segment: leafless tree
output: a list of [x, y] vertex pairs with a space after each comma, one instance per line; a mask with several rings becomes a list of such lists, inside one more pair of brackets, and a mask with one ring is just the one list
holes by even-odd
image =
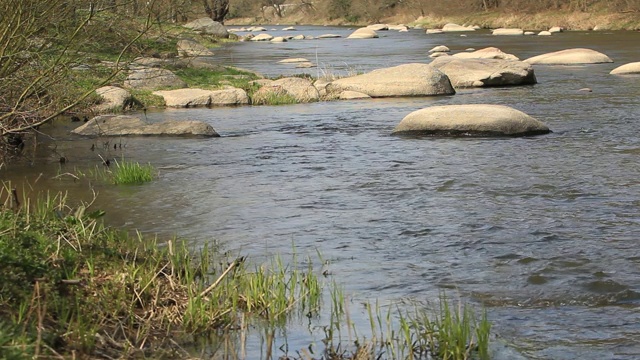
[[203, 3], [206, 14], [212, 19], [217, 22], [224, 23], [225, 18], [229, 12], [229, 0], [203, 0]]

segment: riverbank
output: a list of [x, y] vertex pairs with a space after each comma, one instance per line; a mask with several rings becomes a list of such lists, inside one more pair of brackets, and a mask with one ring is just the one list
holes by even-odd
[[[419, 310], [384, 314], [378, 306], [367, 305], [373, 338], [359, 337], [352, 343], [340, 338], [340, 332], [354, 327], [349, 317], [348, 301], [335, 282], [327, 287], [309, 258], [286, 265], [277, 257], [267, 264], [251, 266], [245, 257], [230, 258], [213, 243], [206, 243], [194, 250], [178, 239], [161, 241], [105, 226], [102, 221], [103, 211], [92, 209], [92, 202], [74, 204], [62, 193], [30, 197], [6, 183], [2, 183], [0, 189], [0, 268], [3, 276], [0, 280], [0, 357], [16, 359], [29, 358], [198, 358], [203, 353], [235, 357], [246, 352], [246, 338], [254, 327], [266, 333], [265, 358], [270, 358], [276, 350], [274, 343], [276, 329], [284, 329], [292, 318], [319, 319], [324, 291], [332, 300], [323, 308], [330, 313], [331, 323], [321, 328], [325, 331], [321, 352], [329, 358], [352, 359], [374, 359], [386, 352], [402, 357], [415, 353], [431, 354], [434, 358], [467, 359], [473, 352], [481, 359], [489, 359], [489, 337], [491, 325], [485, 314], [477, 318], [469, 307], [452, 304], [442, 295], [439, 309], [431, 311]], [[215, 343], [222, 339], [229, 342], [224, 349], [216, 349]], [[313, 353], [311, 338], [307, 349]], [[403, 332], [394, 336], [398, 328]]]
[[[403, 24], [428, 28], [439, 28], [448, 23], [477, 25], [483, 28], [521, 28], [529, 30], [545, 30], [558, 25], [566, 30], [626, 30], [635, 31], [640, 30], [640, 18], [636, 12], [592, 12], [552, 11], [532, 13], [490, 11], [459, 14], [436, 15], [432, 14], [420, 15], [420, 12], [404, 12], [382, 17], [379, 22], [391, 24]], [[233, 18], [226, 21], [227, 25], [252, 25], [270, 23], [297, 25], [363, 26], [370, 25], [373, 21], [352, 21], [342, 18], [334, 19], [298, 12], [280, 18], [272, 16], [258, 16], [251, 18]]]

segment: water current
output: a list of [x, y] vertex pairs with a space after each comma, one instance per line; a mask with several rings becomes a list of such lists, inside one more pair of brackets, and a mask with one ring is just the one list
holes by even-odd
[[[486, 307], [495, 332], [533, 359], [640, 359], [640, 77], [608, 75], [614, 67], [639, 60], [640, 32], [567, 32], [547, 37], [497, 37], [483, 31], [465, 34], [425, 35], [423, 31], [383, 32], [378, 40], [346, 40], [349, 28], [299, 27], [295, 34], [341, 34], [344, 38], [267, 43], [234, 43], [215, 51], [220, 63], [251, 69], [268, 76], [360, 72], [410, 62], [429, 62], [428, 50], [437, 45], [448, 45], [454, 52], [493, 46], [522, 58], [573, 47], [586, 47], [608, 54], [616, 63], [582, 66], [534, 66], [538, 82], [535, 86], [459, 90], [455, 96], [325, 102], [295, 105], [228, 108], [176, 109], [146, 113], [150, 122], [167, 118], [204, 120], [223, 136], [215, 139], [121, 138], [126, 156], [161, 168], [159, 179], [150, 184], [131, 188], [98, 187], [100, 207], [107, 210], [109, 222], [161, 234], [180, 234], [197, 244], [212, 238], [228, 249], [260, 262], [276, 254], [315, 254], [317, 249], [328, 262], [331, 277], [344, 286], [358, 312], [360, 303], [377, 299], [384, 303], [409, 298], [423, 301], [436, 298], [443, 289], [470, 302]], [[545, 122], [554, 133], [530, 138], [402, 138], [389, 136], [394, 126], [408, 113], [428, 106], [477, 103], [506, 104]], [[18, 181], [41, 176], [37, 186], [81, 192], [70, 180], [51, 180], [57, 173], [96, 162], [96, 153], [89, 150], [93, 141], [69, 136], [67, 122], [43, 129], [55, 139], [55, 153], [36, 157], [31, 164], [17, 164], [0, 171], [1, 177]], [[301, 70], [276, 61], [291, 57], [306, 57], [319, 67]], [[300, 348], [309, 343], [309, 335], [302, 331], [287, 335], [290, 348]], [[58, 155], [70, 158], [62, 170], [56, 160]], [[593, 92], [577, 91], [588, 86]]]

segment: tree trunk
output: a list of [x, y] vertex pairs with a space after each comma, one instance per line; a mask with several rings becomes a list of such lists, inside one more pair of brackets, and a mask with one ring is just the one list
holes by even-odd
[[213, 20], [224, 24], [224, 19], [229, 11], [229, 0], [203, 0], [205, 11], [208, 16]]

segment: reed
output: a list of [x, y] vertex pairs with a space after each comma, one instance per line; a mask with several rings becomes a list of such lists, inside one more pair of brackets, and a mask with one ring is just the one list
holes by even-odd
[[299, 103], [299, 101], [293, 96], [283, 91], [276, 90], [272, 91], [261, 91], [259, 90], [253, 94], [251, 99], [253, 105], [287, 105]]
[[118, 185], [123, 184], [141, 184], [152, 181], [156, 175], [156, 171], [154, 167], [149, 164], [145, 165], [141, 165], [137, 162], [128, 161], [123, 159], [120, 161], [115, 160], [115, 166], [112, 171], [111, 178], [114, 184]]
[[342, 329], [353, 326], [349, 319], [341, 316], [346, 305], [340, 291], [333, 288], [331, 297], [332, 309], [330, 324], [324, 329], [328, 355], [351, 359], [375, 359], [379, 358], [394, 359], [422, 359], [426, 358], [446, 360], [489, 359], [489, 338], [491, 327], [485, 311], [478, 320], [471, 307], [461, 302], [454, 303], [442, 294], [435, 310], [415, 305], [412, 310], [404, 310], [398, 305], [391, 304], [383, 309], [378, 301], [373, 305], [365, 304], [370, 328], [369, 338], [363, 336], [347, 340], [343, 339]]
[[11, 358], [64, 356], [125, 358], [132, 357], [186, 357], [173, 352], [206, 333], [223, 333], [235, 328], [247, 328], [246, 322], [258, 321], [276, 325], [284, 323], [286, 317], [318, 310], [322, 288], [311, 267], [303, 267], [300, 271], [286, 266], [278, 259], [249, 271], [244, 258], [230, 259], [207, 245], [196, 252], [178, 239], [161, 242], [109, 228], [103, 225], [100, 218], [105, 213], [91, 210], [87, 203], [71, 207], [65, 194], [46, 194], [31, 200], [25, 194], [16, 202], [10, 185], [3, 183], [0, 189], [0, 229], [0, 330], [0, 358]]

